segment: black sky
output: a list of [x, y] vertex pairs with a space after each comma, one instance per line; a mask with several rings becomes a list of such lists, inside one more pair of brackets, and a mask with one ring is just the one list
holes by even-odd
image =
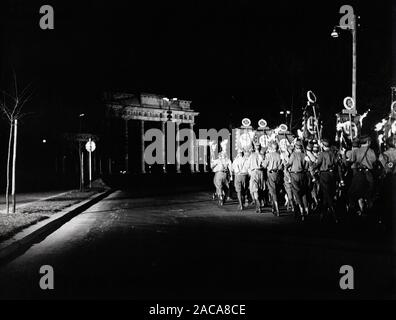
[[[380, 116], [388, 111], [392, 80], [391, 41], [391, 7], [388, 1], [274, 1], [144, 1], [97, 0], [93, 1], [47, 1], [55, 9], [55, 30], [43, 31], [39, 27], [41, 1], [6, 0], [2, 16], [1, 67], [0, 82], [4, 88], [9, 81], [11, 68], [15, 69], [22, 86], [32, 80], [37, 94], [28, 107], [35, 114], [30, 121], [26, 121], [26, 129], [43, 134], [50, 132], [75, 131], [77, 124], [76, 115], [80, 112], [89, 113], [92, 131], [99, 126], [103, 112], [100, 102], [101, 93], [106, 90], [155, 93], [192, 100], [196, 110], [200, 112], [199, 123], [202, 127], [211, 126], [219, 128], [230, 123], [239, 124], [241, 117], [248, 116], [255, 120], [265, 118], [275, 125], [280, 123], [279, 108], [295, 106], [295, 121], [305, 101], [306, 90], [313, 90], [318, 96], [326, 124], [334, 126], [334, 113], [340, 111], [342, 99], [351, 92], [351, 35], [346, 31], [337, 40], [330, 37], [332, 27], [338, 23], [340, 16], [338, 12], [341, 5], [350, 3], [361, 17], [358, 38], [358, 108], [362, 112], [371, 107]], [[44, 121], [49, 126], [40, 126]]]

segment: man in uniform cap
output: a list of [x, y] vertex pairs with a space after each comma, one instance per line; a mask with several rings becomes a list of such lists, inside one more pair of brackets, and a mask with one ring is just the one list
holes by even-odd
[[364, 210], [364, 204], [367, 199], [369, 209], [372, 205], [374, 188], [374, 179], [372, 171], [377, 158], [374, 151], [370, 147], [371, 139], [367, 135], [360, 138], [361, 147], [355, 150], [351, 154], [350, 161], [356, 168], [355, 175], [354, 173], [349, 191], [349, 205], [351, 210], [354, 210], [357, 202], [359, 205], [359, 216]]
[[319, 170], [320, 174], [319, 178], [320, 182], [320, 189], [322, 193], [322, 204], [321, 221], [329, 211], [336, 223], [338, 222], [336, 215], [334, 199], [336, 194], [336, 183], [337, 161], [335, 154], [330, 150], [330, 144], [327, 139], [323, 139], [322, 142], [323, 151], [319, 155], [316, 163], [314, 167], [315, 170]]
[[303, 222], [305, 218], [304, 215], [309, 213], [307, 198], [307, 192], [308, 184], [306, 172], [308, 168], [308, 164], [305, 159], [305, 155], [303, 152], [303, 145], [301, 141], [297, 141], [295, 145], [295, 149], [293, 153], [292, 153], [286, 166], [290, 172], [294, 197], [298, 205], [300, 210], [300, 215]]
[[279, 147], [276, 141], [272, 141], [270, 145], [270, 150], [267, 154], [264, 160], [263, 167], [267, 169], [268, 182], [268, 186], [270, 197], [271, 195], [273, 209], [272, 210], [275, 216], [279, 216], [278, 194], [279, 190], [278, 189], [278, 180], [279, 174], [282, 169], [282, 160], [278, 151]]
[[263, 194], [265, 187], [264, 174], [264, 170], [263, 165], [264, 159], [260, 151], [260, 144], [257, 142], [254, 144], [255, 150], [250, 156], [248, 162], [248, 171], [250, 176], [249, 187], [250, 193], [254, 201], [256, 208], [256, 213], [261, 213], [261, 202]]
[[245, 198], [247, 193], [248, 187], [248, 182], [249, 156], [247, 152], [244, 154], [242, 150], [238, 150], [238, 154], [233, 163], [232, 168], [235, 175], [234, 185], [236, 190], [239, 204], [239, 209], [241, 212], [244, 208]]

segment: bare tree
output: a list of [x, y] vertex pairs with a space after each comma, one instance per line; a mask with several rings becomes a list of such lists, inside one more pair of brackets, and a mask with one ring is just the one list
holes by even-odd
[[[32, 96], [32, 92], [29, 93], [30, 84], [21, 91], [18, 90], [17, 78], [14, 71], [13, 76], [13, 92], [8, 92], [1, 90], [3, 96], [0, 102], [0, 110], [5, 116], [10, 126], [8, 147], [6, 185], [6, 213], [9, 214], [9, 204], [10, 184], [12, 189], [11, 195], [13, 204], [12, 209], [12, 213], [15, 213], [16, 209], [15, 179], [16, 171], [16, 161], [17, 139], [18, 120], [25, 116], [22, 112], [24, 105], [29, 101]], [[10, 174], [11, 160], [12, 162], [12, 185], [10, 182]], [[12, 142], [14, 142], [14, 145], [12, 149]]]

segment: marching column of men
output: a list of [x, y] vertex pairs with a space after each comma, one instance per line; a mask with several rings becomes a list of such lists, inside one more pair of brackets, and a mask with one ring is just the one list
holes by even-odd
[[[318, 211], [321, 221], [328, 217], [337, 223], [339, 219], [337, 209], [343, 194], [345, 202], [345, 214], [355, 214], [359, 216], [372, 209], [379, 196], [386, 197], [388, 201], [394, 201], [391, 190], [395, 184], [396, 168], [396, 150], [393, 136], [386, 141], [387, 149], [378, 156], [370, 146], [371, 142], [369, 136], [364, 136], [359, 140], [354, 140], [351, 146], [351, 150], [337, 149], [326, 139], [320, 140], [320, 146], [316, 141], [309, 142], [305, 147], [303, 141], [297, 141], [291, 146], [280, 148], [276, 141], [271, 142], [267, 148], [263, 149], [258, 142], [254, 144], [254, 151], [249, 148], [240, 151], [232, 163], [225, 152], [221, 152], [218, 158], [212, 162], [211, 167], [215, 173], [214, 182], [219, 203], [222, 206], [226, 200], [230, 182], [234, 179], [234, 185], [238, 200], [238, 210], [242, 211], [246, 209], [246, 199], [252, 199], [257, 213], [262, 213], [266, 203], [270, 203], [272, 207], [272, 213], [276, 216], [280, 216], [280, 204], [284, 204], [287, 211], [293, 211], [296, 217], [304, 221], [308, 215]], [[281, 198], [280, 194], [284, 194], [284, 202]]]

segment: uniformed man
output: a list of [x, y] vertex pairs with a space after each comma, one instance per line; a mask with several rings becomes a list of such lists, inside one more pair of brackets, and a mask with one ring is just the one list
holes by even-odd
[[346, 155], [346, 161], [350, 163], [350, 167], [352, 171], [352, 174], [355, 175], [357, 170], [357, 164], [352, 162], [352, 154], [356, 152], [356, 150], [360, 148], [360, 140], [358, 139], [354, 139], [352, 143], [352, 149], [347, 151], [346, 152], [345, 157]]
[[360, 140], [362, 146], [351, 153], [350, 161], [356, 168], [356, 172], [353, 177], [349, 191], [349, 202], [350, 210], [354, 210], [356, 202], [359, 204], [359, 208], [358, 215], [361, 215], [365, 209], [365, 199], [368, 203], [368, 208], [372, 208], [374, 187], [374, 177], [372, 171], [377, 158], [374, 151], [370, 148], [371, 140], [369, 136], [362, 136]]
[[282, 150], [281, 155], [282, 162], [283, 166], [283, 184], [286, 194], [286, 202], [285, 204], [288, 211], [290, 211], [294, 212], [294, 204], [291, 179], [290, 173], [286, 166], [288, 162], [293, 151], [293, 148], [294, 147], [290, 146], [284, 150]]
[[330, 144], [328, 140], [324, 139], [323, 138], [322, 143], [323, 151], [319, 154], [315, 165], [314, 166], [314, 170], [318, 170], [319, 172], [320, 187], [322, 195], [322, 208], [320, 217], [322, 221], [325, 216], [329, 211], [336, 223], [338, 222], [335, 210], [335, 206], [336, 184], [337, 160], [335, 155], [330, 149]]
[[379, 160], [384, 170], [385, 175], [389, 175], [392, 176], [396, 175], [396, 156], [395, 139], [394, 137], [390, 137], [386, 140], [387, 150], [381, 153], [379, 157]]
[[301, 220], [304, 221], [305, 219], [305, 214], [309, 213], [307, 198], [307, 192], [308, 186], [307, 175], [308, 165], [305, 159], [305, 155], [303, 151], [303, 143], [300, 141], [296, 141], [294, 152], [291, 155], [289, 160], [286, 166], [290, 172], [292, 185], [293, 194], [296, 201], [299, 207]]
[[254, 146], [256, 150], [250, 155], [249, 160], [248, 170], [250, 177], [249, 187], [250, 193], [252, 197], [255, 204], [256, 209], [256, 213], [262, 213], [261, 202], [262, 198], [265, 187], [263, 162], [265, 160], [260, 152], [260, 144], [256, 142]]
[[238, 210], [243, 211], [244, 209], [245, 198], [247, 194], [249, 177], [248, 168], [249, 170], [249, 154], [247, 153], [244, 154], [242, 150], [238, 150], [238, 154], [234, 161], [232, 165], [232, 169], [235, 176], [234, 183], [235, 189], [237, 193], [238, 200], [239, 206]]
[[268, 178], [267, 182], [269, 193], [271, 197], [272, 201], [272, 211], [275, 216], [279, 216], [278, 193], [279, 193], [278, 186], [279, 176], [282, 169], [282, 160], [279, 153], [279, 147], [277, 142], [273, 141], [270, 145], [269, 152], [267, 153], [263, 163], [263, 167], [267, 170], [267, 178]]
[[[394, 192], [396, 184], [396, 158], [395, 137], [389, 137], [386, 141], [387, 150], [381, 153], [379, 157], [379, 160], [383, 168], [382, 182], [381, 187], [381, 208], [378, 213], [379, 221], [380, 223], [385, 218], [390, 218], [389, 222], [391, 226], [395, 225], [396, 220], [392, 221], [392, 214], [395, 215], [396, 201], [396, 197]], [[393, 219], [396, 218], [394, 215]]]
[[307, 144], [306, 151], [306, 160], [308, 164], [308, 184], [309, 194], [311, 197], [313, 201], [312, 205], [312, 209], [313, 209], [317, 208], [319, 204], [318, 199], [318, 194], [319, 190], [318, 185], [319, 184], [318, 179], [319, 181], [318, 176], [316, 170], [314, 169], [319, 155], [318, 150], [319, 146], [316, 147], [315, 152], [314, 151], [314, 143], [310, 142]]
[[[267, 206], [270, 201], [269, 196], [268, 188], [266, 187], [267, 185], [268, 179], [267, 170], [264, 169], [264, 188], [260, 196], [260, 204], [261, 208], [263, 208]], [[264, 160], [266, 156], [270, 151], [269, 145], [264, 147], [260, 145], [260, 153], [262, 156]]]
[[222, 151], [219, 155], [217, 159], [213, 160], [211, 163], [211, 170], [215, 173], [214, 180], [214, 184], [216, 188], [217, 198], [218, 196], [219, 205], [224, 205], [226, 197], [229, 187], [229, 182], [230, 176], [232, 180], [231, 174], [232, 168], [232, 164], [225, 151]]

